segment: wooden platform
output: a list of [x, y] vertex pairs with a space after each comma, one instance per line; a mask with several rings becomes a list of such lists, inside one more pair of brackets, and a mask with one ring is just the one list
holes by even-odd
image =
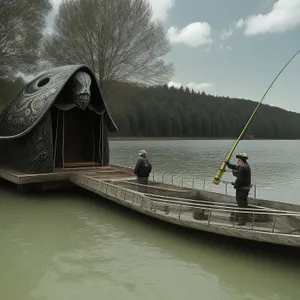
[[37, 174], [27, 174], [21, 173], [14, 171], [0, 168], [0, 178], [7, 180], [18, 185], [41, 183], [55, 182], [64, 181], [70, 181], [71, 175], [78, 174], [90, 176], [103, 180], [131, 180], [136, 178], [135, 176], [118, 168], [111, 166], [107, 166], [105, 167], [75, 167], [60, 169], [56, 169], [53, 173]]
[[64, 164], [64, 168], [70, 168], [87, 167], [93, 167], [97, 166], [100, 167], [101, 165], [101, 163], [89, 161], [85, 161], [81, 162], [65, 162]]

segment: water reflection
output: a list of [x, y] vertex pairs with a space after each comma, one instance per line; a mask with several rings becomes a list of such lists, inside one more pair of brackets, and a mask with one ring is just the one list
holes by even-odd
[[[188, 297], [193, 298], [232, 300], [246, 299], [265, 300], [298, 300], [300, 293], [299, 281], [300, 269], [299, 257], [287, 249], [282, 255], [276, 246], [261, 250], [256, 244], [237, 242], [220, 237], [187, 231], [154, 221], [119, 207], [88, 193], [80, 194], [75, 192], [55, 193], [32, 195], [20, 195], [8, 188], [1, 189], [0, 206], [0, 299], [44, 300], [87, 299], [164, 299], [181, 300]], [[221, 160], [227, 150], [231, 147], [232, 141], [124, 141], [111, 143], [113, 162], [134, 165], [138, 151], [144, 147], [149, 152], [155, 171], [175, 173], [211, 179], [215, 174], [218, 163], [217, 156]], [[290, 202], [298, 203], [299, 186], [294, 185], [300, 180], [300, 172], [297, 168], [300, 157], [293, 155], [291, 148], [299, 148], [298, 141], [277, 142], [243, 141], [236, 152], [247, 150], [251, 158], [255, 181], [259, 187], [259, 196], [265, 195]], [[231, 179], [231, 175], [227, 173], [224, 177]], [[292, 156], [294, 164], [289, 160]]]
[[[87, 193], [63, 195], [57, 194], [41, 195], [26, 197], [6, 192], [0, 201], [1, 208], [1, 257], [4, 258], [1, 269], [0, 292], [1, 299], [114, 299], [177, 299], [201, 297], [208, 299], [227, 299], [235, 300], [242, 299], [271, 300], [276, 299], [291, 300], [297, 299], [300, 292], [298, 281], [300, 273], [298, 257], [285, 256], [270, 248], [262, 252], [249, 244], [238, 243], [219, 237], [214, 237], [179, 229], [144, 217]], [[15, 282], [20, 282], [17, 290]]]

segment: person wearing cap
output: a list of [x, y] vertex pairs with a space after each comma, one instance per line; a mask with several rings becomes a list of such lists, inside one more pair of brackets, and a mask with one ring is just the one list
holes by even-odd
[[147, 157], [147, 153], [145, 150], [141, 150], [139, 153], [139, 158], [137, 162], [134, 170], [134, 174], [137, 175], [137, 181], [138, 183], [147, 185], [148, 183], [148, 178], [150, 173], [152, 169], [152, 166], [148, 158]]
[[[237, 177], [233, 184], [236, 191], [236, 200], [239, 208], [248, 208], [248, 196], [251, 186], [251, 169], [247, 161], [248, 157], [247, 153], [242, 153], [236, 156], [237, 160], [237, 165], [230, 164], [228, 160], [225, 160], [225, 164], [231, 169], [233, 170], [233, 175]], [[238, 225], [246, 225], [247, 214], [242, 213], [238, 213], [237, 217]], [[229, 220], [233, 221], [234, 217], [236, 221], [236, 216], [232, 213]]]

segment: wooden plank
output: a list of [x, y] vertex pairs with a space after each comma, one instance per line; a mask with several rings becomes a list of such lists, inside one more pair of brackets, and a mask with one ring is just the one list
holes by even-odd
[[125, 180], [132, 180], [136, 177], [131, 175], [119, 168], [107, 166], [103, 167], [101, 166], [99, 167], [81, 167], [65, 169], [60, 168], [56, 169], [52, 173], [34, 174], [30, 174], [22, 173], [12, 170], [0, 168], [0, 178], [2, 178], [13, 183], [18, 184], [46, 183], [50, 182], [63, 181], [70, 180], [70, 176], [73, 174], [81, 174], [85, 176], [90, 176], [94, 178], [98, 178], [102, 180], [112, 180], [116, 181]]
[[82, 167], [91, 167], [96, 166], [100, 167], [101, 165], [101, 163], [89, 161], [82, 161], [80, 162], [65, 162], [64, 164], [64, 168]]

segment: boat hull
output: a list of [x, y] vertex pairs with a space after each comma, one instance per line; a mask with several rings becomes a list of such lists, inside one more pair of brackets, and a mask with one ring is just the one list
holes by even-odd
[[[246, 226], [237, 226], [237, 224], [228, 222], [222, 223], [214, 222], [208, 219], [198, 220], [194, 219], [194, 212], [196, 208], [183, 205], [175, 205], [168, 203], [158, 202], [151, 200], [148, 193], [143, 193], [142, 189], [151, 189], [151, 183], [155, 186], [156, 182], [150, 182], [150, 186], [140, 186], [133, 182], [116, 181], [114, 182], [101, 182], [92, 177], [88, 178], [80, 176], [80, 174], [76, 174], [70, 180], [81, 187], [99, 195], [125, 207], [156, 219], [183, 227], [205, 232], [248, 240], [295, 247], [300, 247], [300, 232], [293, 234], [289, 232], [280, 232], [271, 226], [265, 227], [254, 226], [251, 222]], [[195, 195], [200, 193], [204, 193], [208, 196], [217, 198], [221, 201], [227, 200], [228, 202], [232, 201], [233, 197], [205, 191], [188, 189], [183, 191], [171, 189], [167, 184], [166, 188], [156, 187], [156, 194], [159, 193], [159, 189], [164, 189], [165, 194], [169, 187], [169, 194], [178, 194], [185, 192]], [[124, 183], [136, 185], [135, 190], [124, 187]], [[300, 227], [300, 217], [296, 214], [294, 222]], [[288, 207], [290, 206], [279, 203], [271, 203], [276, 207]], [[255, 202], [259, 204], [259, 200], [252, 199], [251, 202]], [[289, 226], [285, 219], [284, 225]], [[296, 209], [300, 209], [297, 205]], [[269, 212], [265, 214], [273, 214]]]

